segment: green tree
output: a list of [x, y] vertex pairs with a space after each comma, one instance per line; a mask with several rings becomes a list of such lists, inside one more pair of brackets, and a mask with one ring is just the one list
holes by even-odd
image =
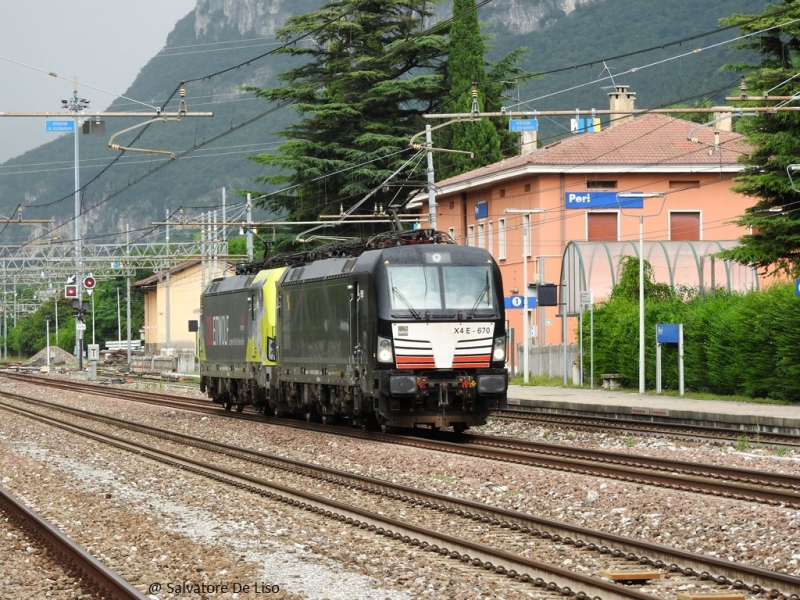
[[[474, 0], [454, 0], [453, 7], [454, 18], [450, 27], [450, 42], [448, 58], [445, 68], [445, 84], [449, 92], [442, 112], [463, 114], [485, 110], [487, 89], [484, 57], [485, 53], [484, 39], [481, 34]], [[474, 121], [456, 122], [441, 130], [441, 134], [437, 134], [440, 143], [450, 149], [473, 153], [472, 159], [462, 154], [438, 154], [436, 170], [438, 177], [442, 179], [499, 161], [502, 157], [500, 136], [493, 123], [485, 118]]]
[[[110, 340], [127, 339], [127, 285], [124, 276], [98, 282], [91, 299], [92, 309], [86, 314], [87, 328], [84, 344], [90, 343], [92, 338], [92, 325], [94, 329], [94, 337], [96, 341], [102, 348], [105, 342]], [[131, 339], [139, 339], [139, 330], [144, 324], [144, 301], [142, 291], [131, 288]], [[143, 270], [132, 276], [133, 280], [145, 278], [153, 273]]]
[[[275, 153], [255, 156], [251, 159], [274, 170], [271, 174], [258, 178], [257, 182], [280, 186], [279, 191], [259, 201], [259, 205], [295, 220], [314, 220], [321, 214], [337, 213], [341, 207], [348, 209], [374, 191], [369, 200], [356, 212], [371, 213], [375, 204], [386, 206], [400, 193], [392, 176], [413, 154], [408, 145], [411, 136], [425, 127], [420, 115], [440, 105], [444, 90], [440, 69], [447, 47], [446, 32], [443, 28], [426, 31], [421, 28], [432, 16], [433, 1], [425, 0], [333, 0], [322, 5], [318, 11], [293, 17], [278, 33], [281, 40], [303, 39], [280, 50], [299, 60], [298, 66], [277, 76], [283, 85], [272, 89], [246, 88], [259, 96], [282, 105], [291, 103], [299, 114], [300, 120], [279, 133], [288, 140]], [[398, 172], [398, 178], [407, 177], [407, 173]]]
[[[632, 300], [639, 300], [639, 280], [640, 262], [638, 257], [625, 256], [620, 259], [620, 272], [618, 284], [613, 288], [611, 298], [613, 299], [626, 298]], [[669, 299], [675, 297], [675, 291], [668, 284], [655, 282], [655, 278], [652, 266], [646, 259], [642, 261], [644, 267], [643, 290], [645, 299]]]
[[[517, 49], [510, 52], [497, 63], [489, 63], [485, 60], [487, 36], [481, 34], [475, 0], [455, 0], [453, 6], [453, 20], [451, 24], [448, 57], [444, 67], [445, 87], [448, 93], [441, 111], [448, 114], [467, 114], [475, 112], [500, 112], [502, 105], [503, 93], [510, 89], [514, 80], [522, 71], [517, 65], [526, 50]], [[465, 120], [453, 123], [435, 132], [434, 147], [473, 153], [471, 157], [458, 153], [436, 153], [435, 164], [436, 177], [440, 180], [496, 162], [517, 151], [518, 136], [507, 130], [508, 119], [484, 118], [473, 121]]]
[[[75, 320], [72, 307], [72, 299], [60, 298], [57, 302], [53, 298], [44, 301], [35, 312], [17, 320], [16, 326], [9, 327], [8, 332], [7, 347], [10, 355], [17, 355], [20, 359], [34, 355], [47, 346], [47, 320], [50, 328], [50, 345], [59, 347], [71, 353], [75, 350]], [[117, 340], [121, 330], [122, 339], [127, 339], [127, 288], [125, 278], [120, 277], [109, 280], [99, 281], [91, 297], [84, 296], [84, 301], [89, 303], [89, 309], [85, 316], [87, 328], [84, 334], [84, 348], [94, 339], [102, 348], [107, 340]], [[131, 337], [138, 340], [139, 330], [144, 324], [144, 302], [143, 295], [139, 290], [131, 289]], [[153, 273], [142, 269], [131, 276], [135, 279], [142, 279]]]
[[[739, 246], [718, 253], [721, 258], [759, 267], [766, 273], [797, 275], [800, 271], [800, 196], [787, 173], [787, 166], [800, 163], [800, 116], [793, 112], [765, 113], [741, 123], [739, 130], [747, 136], [754, 150], [740, 159], [746, 167], [736, 179], [735, 191], [759, 199], [736, 223], [743, 227], [751, 228], [752, 233], [742, 236]], [[725, 20], [723, 24], [740, 24], [741, 33], [750, 35], [741, 47], [757, 50], [762, 57], [759, 65], [741, 64], [726, 66], [730, 70], [750, 71], [745, 76], [749, 97], [757, 98], [765, 94], [790, 96], [795, 93], [799, 62], [798, 58], [800, 23], [792, 20], [800, 16], [800, 3], [796, 0], [783, 0], [782, 6], [768, 5], [761, 15], [735, 15]]]
[[[70, 352], [74, 350], [75, 332], [75, 326], [69, 299], [63, 299], [55, 300], [50, 298], [42, 303], [34, 313], [18, 319], [15, 327], [8, 323], [8, 336], [5, 341], [9, 354], [19, 358], [30, 357], [45, 348], [47, 344], [47, 323], [49, 319], [50, 337], [50, 345], [59, 347]], [[58, 332], [56, 332], [56, 309], [58, 313]]]

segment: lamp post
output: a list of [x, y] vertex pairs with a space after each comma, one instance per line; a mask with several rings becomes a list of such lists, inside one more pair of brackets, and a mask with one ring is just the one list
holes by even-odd
[[[82, 308], [82, 293], [83, 289], [81, 284], [83, 280], [82, 269], [80, 221], [81, 210], [80, 187], [80, 176], [79, 127], [82, 116], [90, 101], [78, 97], [78, 89], [77, 78], [73, 82], [73, 97], [61, 101], [62, 107], [73, 113], [74, 129], [74, 239], [78, 306]], [[81, 313], [75, 318], [76, 326], [76, 353], [78, 357], [79, 371], [83, 370], [83, 330], [81, 326], [85, 327]]]
[[524, 383], [529, 383], [529, 357], [530, 335], [530, 312], [528, 304], [528, 257], [530, 253], [530, 215], [536, 213], [543, 213], [546, 211], [540, 208], [534, 209], [521, 209], [509, 208], [504, 210], [504, 213], [513, 214], [521, 214], [529, 218], [523, 220], [523, 333], [524, 340], [523, 359], [523, 379]]
[[49, 373], [51, 365], [50, 362], [50, 328], [49, 326], [50, 320], [46, 318], [46, 357], [47, 373]]
[[787, 173], [790, 183], [792, 187], [795, 192], [800, 192], [800, 190], [796, 187], [792, 177], [792, 172], [800, 170], [800, 164], [791, 164], [787, 166]]
[[[624, 216], [633, 216], [638, 217], [639, 221], [639, 394], [644, 394], [645, 390], [645, 335], [644, 302], [644, 272], [643, 249], [643, 219], [647, 216], [656, 216], [660, 214], [663, 208], [665, 202], [666, 194], [659, 192], [648, 193], [636, 192], [630, 192], [626, 193], [618, 193], [616, 196], [618, 205], [621, 211]], [[658, 212], [646, 215], [642, 213], [627, 213], [623, 210], [625, 203], [620, 201], [623, 200], [654, 198], [656, 197], [662, 198], [662, 203]]]

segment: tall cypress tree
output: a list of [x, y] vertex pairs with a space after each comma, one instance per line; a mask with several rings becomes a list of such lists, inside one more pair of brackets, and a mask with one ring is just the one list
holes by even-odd
[[[488, 75], [486, 70], [485, 51], [485, 37], [481, 34], [475, 0], [453, 0], [453, 20], [450, 27], [450, 44], [445, 71], [445, 82], [448, 93], [443, 109], [444, 113], [468, 114], [475, 109], [480, 112], [494, 112], [500, 109], [502, 92], [510, 87], [508, 78], [512, 72], [520, 72], [513, 66], [522, 54], [521, 49], [510, 53]], [[465, 121], [454, 123], [436, 132], [434, 146], [474, 153], [472, 158], [462, 154], [436, 154], [436, 179], [442, 179], [478, 168], [501, 160], [505, 129], [508, 120], [481, 118], [475, 121]]]
[[[282, 40], [300, 39], [281, 51], [299, 59], [299, 66], [277, 76], [285, 85], [270, 89], [248, 88], [259, 96], [280, 103], [290, 103], [299, 114], [299, 121], [279, 133], [288, 140], [273, 154], [262, 154], [251, 159], [278, 171], [257, 180], [281, 186], [281, 191], [261, 201], [261, 205], [284, 214], [291, 220], [314, 220], [321, 214], [338, 212], [341, 205], [347, 210], [369, 194], [374, 193], [358, 212], [372, 212], [375, 203], [386, 206], [401, 193], [396, 186], [407, 174], [400, 171], [395, 179], [390, 178], [413, 154], [408, 145], [411, 137], [425, 127], [420, 115], [442, 105], [443, 82], [438, 70], [447, 50], [446, 31], [425, 32], [423, 25], [431, 16], [431, 0], [333, 0], [322, 5], [318, 11], [293, 17], [278, 33]], [[381, 186], [389, 178], [389, 185]]]
[[[800, 115], [794, 112], [761, 113], [756, 117], [741, 120], [739, 131], [747, 136], [754, 149], [740, 160], [747, 166], [736, 180], [739, 184], [733, 190], [757, 198], [757, 203], [735, 222], [740, 226], [752, 228], [752, 233], [743, 236], [738, 247], [721, 252], [722, 258], [758, 267], [768, 273], [800, 276], [800, 191], [800, 172], [786, 173], [789, 165], [800, 164]], [[800, 71], [800, 23], [790, 21], [800, 17], [800, 0], [783, 0], [782, 6], [769, 5], [761, 15], [735, 15], [724, 21], [728, 24], [740, 24], [741, 33], [754, 35], [746, 40], [742, 47], [756, 49], [763, 57], [759, 65], [729, 65], [728, 69], [751, 70], [745, 77], [749, 97], [757, 99], [768, 91], [770, 95], [792, 96], [797, 90], [797, 76]]]

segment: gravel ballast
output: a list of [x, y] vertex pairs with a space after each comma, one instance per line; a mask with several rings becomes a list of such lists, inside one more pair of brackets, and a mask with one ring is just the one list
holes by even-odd
[[[280, 592], [268, 597], [336, 599], [341, 598], [541, 598], [528, 588], [390, 540], [310, 514], [290, 510], [277, 503], [81, 438], [3, 412], [0, 421], [0, 479], [3, 485], [142, 590], [159, 583], [152, 598], [255, 598], [253, 585], [280, 585]], [[274, 426], [214, 417], [0, 381], [1, 389], [228, 443], [482, 502], [800, 576], [800, 516], [797, 510], [701, 496], [572, 474], [514, 466]], [[800, 474], [800, 457], [790, 451], [753, 447], [744, 453], [729, 446], [611, 434], [586, 433], [499, 420], [482, 429], [485, 433], [518, 437], [763, 470]], [[12, 594], [31, 584], [0, 579], [2, 597], [38, 597]], [[198, 596], [178, 589], [183, 583], [217, 585], [211, 594]], [[0, 548], [3, 569], [16, 561]]]

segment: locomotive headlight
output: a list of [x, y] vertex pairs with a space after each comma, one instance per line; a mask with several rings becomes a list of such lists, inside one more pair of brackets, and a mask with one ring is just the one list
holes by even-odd
[[498, 361], [506, 361], [506, 340], [505, 336], [501, 336], [494, 339], [493, 355], [493, 360]]
[[378, 336], [377, 341], [377, 358], [378, 362], [387, 363], [393, 362], [393, 354], [392, 343], [390, 339]]

